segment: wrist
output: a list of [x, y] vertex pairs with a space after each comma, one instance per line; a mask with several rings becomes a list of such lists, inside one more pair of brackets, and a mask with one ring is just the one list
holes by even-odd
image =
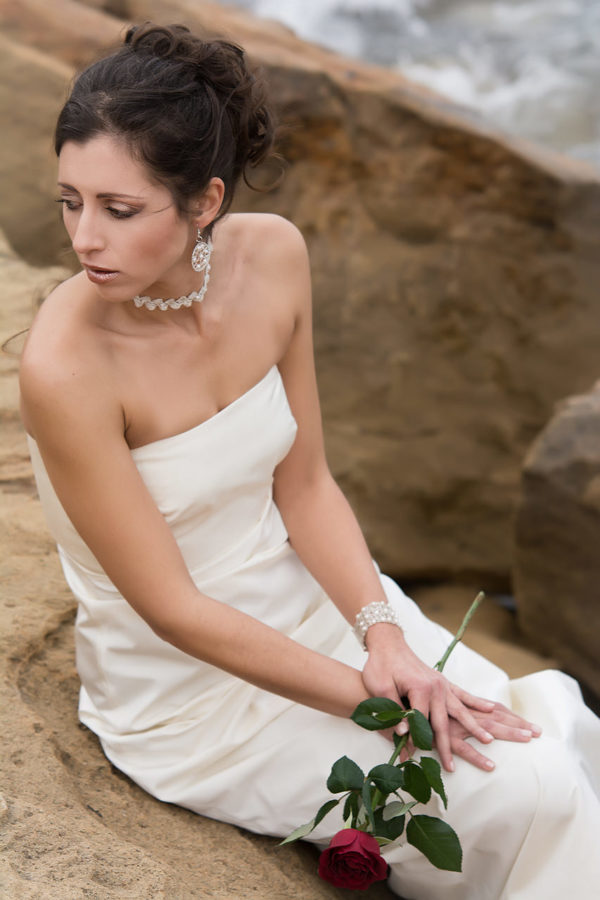
[[376, 649], [393, 646], [397, 649], [399, 644], [405, 645], [404, 633], [401, 626], [388, 623], [378, 623], [371, 626], [365, 635], [365, 647], [368, 653]]
[[354, 629], [355, 636], [364, 650], [368, 650], [367, 635], [377, 628], [381, 632], [381, 627], [385, 625], [387, 629], [402, 633], [398, 617], [394, 609], [386, 600], [381, 601], [373, 601], [362, 608], [357, 615], [355, 620]]

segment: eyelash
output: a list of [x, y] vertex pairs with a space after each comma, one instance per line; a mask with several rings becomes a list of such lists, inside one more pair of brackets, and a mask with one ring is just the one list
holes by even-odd
[[[136, 211], [127, 211], [119, 210], [113, 207], [107, 206], [105, 208], [114, 219], [126, 219], [136, 215]], [[82, 204], [76, 202], [65, 198], [60, 198], [56, 200], [56, 202], [63, 205], [70, 211], [74, 211], [80, 208]]]

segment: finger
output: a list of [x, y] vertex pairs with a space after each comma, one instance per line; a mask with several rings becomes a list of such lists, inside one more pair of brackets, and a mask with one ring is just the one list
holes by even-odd
[[496, 723], [489, 727], [491, 732], [496, 739], [515, 742], [528, 742], [534, 737], [533, 732], [529, 729], [516, 728], [502, 723]]
[[492, 711], [497, 705], [494, 701], [479, 697], [468, 692], [456, 685], [452, 684], [451, 689], [454, 694], [464, 704], [469, 707], [485, 712]]
[[494, 722], [490, 715], [482, 717], [485, 725], [480, 724], [480, 722], [461, 701], [451, 695], [448, 704], [448, 711], [450, 715], [460, 723], [468, 734], [474, 737], [482, 743], [490, 743], [493, 739], [495, 735], [486, 727]]
[[457, 697], [465, 704], [475, 710], [505, 714], [511, 717], [515, 727], [519, 727], [531, 731], [534, 737], [541, 735], [542, 729], [539, 725], [523, 718], [511, 710], [500, 702], [487, 700], [473, 695], [457, 686], [452, 684], [451, 687], [453, 693]]
[[489, 717], [484, 717], [485, 719], [489, 718], [491, 720], [500, 722], [516, 728], [523, 728], [531, 731], [533, 730], [530, 723], [517, 714], [503, 706], [499, 705]]
[[496, 703], [493, 711], [490, 716], [485, 715], [479, 720], [489, 730], [493, 732], [492, 724], [496, 721], [517, 729], [521, 729], [525, 731], [530, 731], [534, 737], [538, 737], [542, 733], [542, 729], [537, 725], [525, 719], [500, 703]]
[[516, 729], [531, 732], [532, 737], [539, 737], [542, 732], [541, 727], [529, 721], [509, 710], [504, 708], [495, 717], [500, 723]]
[[429, 718], [430, 712], [430, 692], [427, 690], [417, 689], [409, 690], [408, 697], [410, 708], [419, 710], [423, 714], [425, 718]]
[[455, 755], [478, 768], [490, 772], [495, 768], [495, 763], [490, 759], [482, 754], [466, 741], [456, 739], [453, 743], [453, 750]]
[[[409, 727], [407, 719], [404, 719], [394, 727], [394, 731], [401, 737], [409, 732]], [[394, 697], [395, 701], [404, 709], [408, 708], [410, 704], [407, 696], [402, 696], [400, 697]]]
[[436, 745], [442, 764], [447, 772], [451, 772], [455, 770], [452, 754], [450, 735], [450, 729], [447, 709], [444, 695], [432, 697], [430, 717], [431, 725], [434, 733]]

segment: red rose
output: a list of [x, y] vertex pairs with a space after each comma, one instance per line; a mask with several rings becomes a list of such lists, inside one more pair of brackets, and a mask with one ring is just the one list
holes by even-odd
[[388, 866], [381, 856], [379, 845], [373, 836], [354, 828], [346, 828], [337, 833], [332, 839], [328, 848], [320, 856], [318, 872], [320, 877], [338, 887], [362, 890], [367, 888], [372, 884], [386, 878]]

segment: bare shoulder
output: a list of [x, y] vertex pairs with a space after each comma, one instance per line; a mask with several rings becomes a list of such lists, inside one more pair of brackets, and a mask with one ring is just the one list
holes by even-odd
[[287, 323], [295, 323], [299, 316], [310, 315], [311, 300], [310, 269], [307, 247], [299, 229], [287, 219], [274, 214], [244, 213], [231, 216], [228, 240], [238, 256], [242, 267], [245, 283], [252, 286], [253, 298], [259, 298], [262, 308], [267, 309], [278, 319], [284, 317]]
[[41, 305], [30, 329], [21, 361], [21, 381], [26, 383], [35, 382], [39, 374], [43, 373], [46, 380], [53, 380], [72, 370], [75, 362], [81, 363], [88, 359], [88, 327], [79, 302], [82, 292], [82, 282], [80, 276], [75, 275], [54, 289]]
[[107, 367], [102, 365], [102, 350], [95, 336], [97, 332], [90, 317], [87, 302], [87, 288], [83, 276], [75, 275], [54, 289], [41, 305], [30, 330], [20, 363], [20, 381], [22, 412], [25, 427], [34, 435], [37, 422], [53, 415], [58, 422], [62, 416], [68, 417], [85, 402], [101, 402], [102, 394], [107, 392], [107, 380], [98, 376]]
[[241, 243], [247, 252], [262, 262], [269, 260], [275, 263], [280, 260], [288, 264], [295, 261], [302, 265], [307, 259], [307, 248], [301, 232], [290, 220], [276, 214], [264, 213], [239, 213], [230, 215], [228, 224], [232, 238]]

